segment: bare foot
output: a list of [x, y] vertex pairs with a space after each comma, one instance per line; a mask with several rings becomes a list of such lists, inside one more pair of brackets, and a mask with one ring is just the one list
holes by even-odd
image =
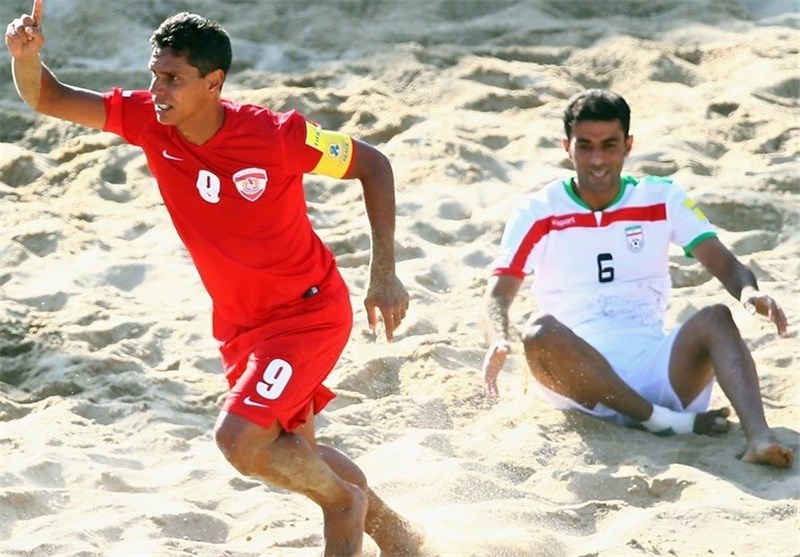
[[763, 443], [751, 443], [745, 451], [740, 457], [743, 462], [768, 465], [779, 468], [787, 468], [791, 467], [793, 460], [793, 451], [777, 442], [773, 440]]
[[426, 537], [424, 529], [420, 525], [412, 524], [403, 518], [396, 522], [391, 531], [384, 529], [379, 543], [377, 542], [381, 551], [380, 557], [410, 557], [417, 556], [425, 541]]
[[364, 523], [367, 510], [367, 496], [361, 489], [354, 485], [350, 484], [349, 489], [353, 497], [351, 505], [333, 510], [323, 509], [325, 546], [324, 557], [360, 557], [362, 553]]
[[730, 416], [730, 409], [726, 408], [720, 409], [696, 414], [693, 428], [693, 432], [697, 434], [706, 434], [711, 435], [725, 433], [730, 429], [730, 423], [727, 418]]
[[410, 557], [417, 555], [425, 542], [425, 531], [421, 526], [411, 523], [388, 505], [371, 489], [367, 488], [369, 499], [369, 510], [364, 530], [375, 542], [381, 550], [381, 557]]

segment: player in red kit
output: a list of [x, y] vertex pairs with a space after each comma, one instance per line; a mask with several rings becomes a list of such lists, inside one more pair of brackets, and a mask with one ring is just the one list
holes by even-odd
[[306, 495], [323, 509], [326, 556], [360, 556], [364, 531], [372, 537], [385, 555], [416, 555], [424, 535], [369, 490], [364, 475], [354, 463], [333, 448], [315, 443], [314, 418], [334, 396], [322, 383], [336, 363], [352, 331], [352, 311], [348, 291], [336, 266], [334, 256], [315, 233], [307, 215], [302, 178], [306, 172], [361, 181], [372, 238], [370, 281], [365, 303], [371, 328], [381, 314], [389, 342], [408, 309], [408, 294], [395, 273], [394, 246], [395, 205], [393, 173], [388, 159], [374, 147], [340, 133], [325, 130], [296, 112], [278, 113], [259, 106], [234, 104], [220, 95], [232, 58], [229, 36], [217, 23], [195, 14], [182, 13], [166, 19], [152, 35], [151, 84], [148, 91], [114, 90], [102, 93], [60, 83], [41, 62], [43, 1], [35, 0], [32, 15], [23, 15], [8, 25], [5, 38], [10, 53], [15, 84], [22, 99], [38, 112], [116, 134], [143, 150], [175, 227], [186, 247], [213, 302], [213, 334], [218, 341], [230, 389], [215, 427], [216, 442], [236, 470], [272, 485]]

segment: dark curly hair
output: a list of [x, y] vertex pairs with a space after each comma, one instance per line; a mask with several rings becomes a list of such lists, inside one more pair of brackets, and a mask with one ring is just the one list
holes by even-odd
[[169, 48], [187, 59], [188, 63], [197, 69], [202, 78], [213, 70], [221, 69], [227, 76], [232, 60], [232, 52], [229, 35], [217, 22], [193, 13], [183, 12], [167, 18], [150, 37], [150, 42], [156, 49], [164, 49]]

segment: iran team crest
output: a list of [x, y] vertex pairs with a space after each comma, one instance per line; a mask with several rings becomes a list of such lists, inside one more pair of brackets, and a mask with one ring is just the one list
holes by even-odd
[[634, 226], [626, 227], [625, 232], [627, 244], [630, 251], [636, 253], [641, 251], [643, 247], [643, 229], [639, 224]]
[[266, 189], [268, 180], [267, 172], [263, 169], [257, 168], [248, 168], [239, 171], [234, 174], [232, 178], [239, 193], [247, 200], [253, 202], [260, 198]]

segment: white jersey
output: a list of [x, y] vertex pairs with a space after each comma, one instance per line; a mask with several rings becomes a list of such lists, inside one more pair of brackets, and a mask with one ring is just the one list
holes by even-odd
[[681, 246], [689, 257], [698, 243], [716, 235], [714, 228], [681, 188], [664, 178], [622, 176], [620, 193], [607, 208], [601, 211], [592, 211], [574, 192], [572, 179], [557, 180], [521, 200], [514, 209], [503, 234], [500, 252], [493, 265], [493, 275], [533, 276], [532, 290], [541, 311], [552, 315], [590, 343], [604, 345], [621, 336], [633, 339], [639, 334], [662, 336], [670, 286], [668, 251], [670, 241]]

